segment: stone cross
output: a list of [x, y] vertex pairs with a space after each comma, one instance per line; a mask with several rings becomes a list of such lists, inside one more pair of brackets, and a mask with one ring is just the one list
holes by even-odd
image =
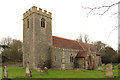
[[112, 64], [107, 64], [106, 67], [106, 77], [111, 78], [115, 77], [114, 76], [114, 74], [112, 68]]
[[5, 80], [8, 78], [8, 73], [7, 66], [4, 66], [3, 73], [4, 71], [4, 76]]

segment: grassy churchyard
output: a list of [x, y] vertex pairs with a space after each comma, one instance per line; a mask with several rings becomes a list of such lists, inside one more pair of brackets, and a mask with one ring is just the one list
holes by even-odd
[[[94, 70], [85, 70], [81, 69], [83, 70], [78, 69], [72, 70], [58, 70], [48, 69], [48, 74], [45, 73], [43, 69], [43, 72], [39, 73], [38, 74], [37, 70], [31, 70], [32, 72], [32, 77], [29, 78], [105, 78], [105, 71], [103, 72], [96, 70], [98, 69]], [[25, 76], [25, 69], [24, 69], [21, 67], [9, 67], [7, 68], [8, 70], [8, 78], [28, 78], [26, 77]], [[114, 66], [113, 70], [114, 72], [114, 76], [117, 77], [118, 77], [118, 71], [117, 66], [118, 65]], [[105, 68], [107, 67], [102, 67], [106, 70]], [[3, 74], [2, 75], [3, 77]]]

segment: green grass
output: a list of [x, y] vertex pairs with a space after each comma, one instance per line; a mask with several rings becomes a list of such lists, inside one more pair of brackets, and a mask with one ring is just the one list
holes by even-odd
[[[56, 70], [48, 69], [48, 74], [45, 74], [44, 70], [42, 73], [38, 73], [36, 70], [32, 70], [32, 78], [105, 78], [105, 72], [97, 71], [99, 70], [83, 70], [79, 71], [71, 70]], [[8, 67], [8, 77], [11, 78], [26, 78], [25, 75], [25, 69], [24, 69], [21, 67]], [[115, 66], [113, 72], [114, 70], [114, 76], [118, 76], [118, 73], [117, 66]], [[83, 72], [84, 71], [86, 72]]]

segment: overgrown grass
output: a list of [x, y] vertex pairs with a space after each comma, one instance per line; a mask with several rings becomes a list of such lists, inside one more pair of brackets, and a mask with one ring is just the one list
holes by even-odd
[[[48, 74], [45, 74], [44, 70], [42, 73], [38, 73], [36, 70], [32, 70], [32, 78], [105, 78], [105, 72], [103, 72], [96, 70], [77, 70], [79, 71], [75, 70], [58, 70], [48, 69]], [[8, 67], [8, 77], [11, 78], [28, 78], [26, 77], [25, 76], [25, 69], [24, 69], [21, 67]], [[117, 78], [118, 74], [117, 66], [114, 66], [113, 72], [114, 70], [114, 76], [116, 76]]]

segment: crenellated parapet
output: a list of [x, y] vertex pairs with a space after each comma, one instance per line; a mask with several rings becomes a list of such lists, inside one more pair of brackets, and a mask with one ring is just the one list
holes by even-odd
[[23, 19], [24, 19], [30, 15], [34, 13], [36, 13], [49, 18], [52, 18], [52, 13], [50, 12], [47, 13], [46, 9], [45, 11], [44, 9], [43, 13], [41, 8], [39, 8], [39, 11], [36, 6], [34, 6], [31, 8], [23, 14]]

